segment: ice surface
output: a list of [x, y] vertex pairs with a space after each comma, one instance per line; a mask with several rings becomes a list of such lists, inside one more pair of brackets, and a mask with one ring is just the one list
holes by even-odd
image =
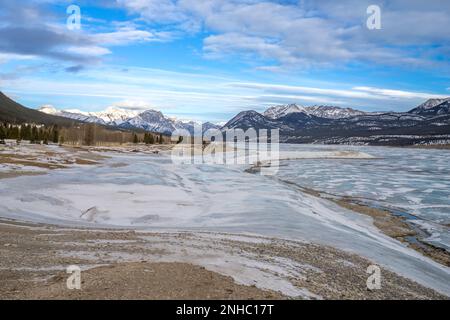
[[[70, 225], [109, 226], [164, 230], [191, 230], [257, 234], [269, 236], [309, 241], [332, 246], [362, 255], [399, 273], [450, 296], [450, 269], [438, 264], [379, 232], [371, 223], [371, 219], [344, 209], [328, 201], [302, 193], [286, 184], [269, 177], [245, 173], [242, 166], [174, 164], [169, 157], [158, 155], [141, 155], [111, 154], [112, 158], [105, 161], [125, 163], [129, 165], [112, 169], [109, 165], [80, 167], [51, 171], [45, 176], [26, 176], [2, 181], [0, 185], [0, 215], [5, 217]], [[351, 169], [354, 162], [367, 163], [379, 160], [317, 160], [313, 163], [322, 164], [323, 175], [331, 181], [335, 178], [346, 179], [346, 175], [332, 175], [333, 169], [339, 169], [342, 161]], [[384, 188], [395, 194], [396, 187], [409, 187], [409, 183], [396, 183]], [[363, 190], [364, 183], [369, 184], [370, 177], [361, 176], [359, 190]], [[350, 170], [348, 176], [353, 176], [352, 184], [357, 182], [355, 170]], [[306, 160], [300, 160], [297, 164], [300, 168]], [[394, 166], [396, 171], [402, 180], [402, 173]], [[383, 184], [382, 178], [373, 182]]]
[[369, 161], [337, 160], [304, 160], [300, 162], [282, 161], [277, 177], [306, 187], [339, 195], [344, 195], [371, 201], [382, 207], [386, 207], [400, 213], [411, 214], [421, 219], [421, 224], [427, 223], [430, 233], [440, 233], [440, 241], [430, 241], [450, 251], [450, 229], [444, 225], [450, 225], [450, 151], [379, 147], [333, 146], [319, 146], [281, 145], [281, 150], [286, 152], [290, 150], [318, 152], [325, 150], [352, 150], [356, 152], [369, 153], [377, 158]]

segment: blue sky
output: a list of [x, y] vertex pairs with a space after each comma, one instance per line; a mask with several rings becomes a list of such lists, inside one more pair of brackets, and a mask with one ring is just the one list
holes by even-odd
[[[43, 105], [52, 105], [59, 109], [77, 109], [85, 111], [99, 111], [111, 106], [142, 110], [153, 108], [183, 119], [225, 121], [240, 111], [250, 109], [262, 111], [271, 105], [293, 103], [304, 105], [335, 105], [371, 111], [389, 110], [406, 111], [427, 99], [450, 96], [450, 2], [409, 0], [380, 1], [370, 0], [319, 1], [193, 0], [140, 0], [62, 1], [42, 0], [16, 1], [0, 0], [0, 90], [27, 106], [37, 108]], [[366, 25], [368, 6], [374, 4], [381, 8], [381, 30], [369, 30]], [[70, 30], [67, 26], [67, 7], [72, 4], [79, 6], [81, 13], [81, 30]]]

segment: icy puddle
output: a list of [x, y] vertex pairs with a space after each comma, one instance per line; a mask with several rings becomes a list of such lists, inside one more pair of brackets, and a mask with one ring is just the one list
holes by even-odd
[[[387, 267], [398, 273], [450, 296], [450, 269], [438, 264], [379, 232], [372, 224], [370, 219], [342, 208], [326, 200], [307, 195], [267, 177], [245, 173], [242, 167], [227, 167], [219, 165], [189, 165], [173, 164], [168, 157], [160, 155], [128, 155], [108, 154], [112, 156], [101, 165], [50, 171], [46, 176], [26, 176], [0, 181], [0, 216], [38, 222], [55, 223], [67, 225], [111, 226], [152, 230], [192, 230], [258, 234], [273, 237], [303, 240], [329, 245], [359, 254]], [[330, 159], [330, 170], [336, 167]], [[115, 163], [128, 164], [115, 167]]]

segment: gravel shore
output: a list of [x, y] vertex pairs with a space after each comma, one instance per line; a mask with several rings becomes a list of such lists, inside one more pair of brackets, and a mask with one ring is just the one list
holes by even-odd
[[[128, 230], [98, 230], [63, 228], [47, 225], [28, 224], [11, 221], [0, 221], [0, 299], [216, 299], [447, 299], [442, 295], [382, 268], [382, 286], [380, 290], [368, 290], [366, 283], [368, 275], [366, 271], [371, 262], [360, 257], [328, 247], [307, 243], [246, 235], [236, 235], [216, 233], [197, 233], [181, 232], [153, 233]], [[65, 272], [69, 264], [81, 267], [82, 290], [68, 290], [65, 284], [69, 275]]]

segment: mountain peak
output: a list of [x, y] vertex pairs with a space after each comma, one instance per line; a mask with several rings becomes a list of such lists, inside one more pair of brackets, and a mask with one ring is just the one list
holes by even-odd
[[286, 115], [291, 114], [289, 113], [303, 112], [305, 111], [304, 107], [300, 106], [296, 104], [286, 104], [288, 105], [283, 105], [273, 106], [267, 109], [263, 114], [265, 116], [271, 119], [277, 119]]
[[274, 106], [269, 108], [264, 112], [264, 116], [274, 120], [285, 116], [292, 113], [304, 113], [310, 116], [314, 116], [324, 118], [333, 119], [337, 119], [346, 118], [358, 115], [366, 114], [365, 112], [357, 110], [350, 108], [343, 108], [335, 106], [318, 105], [306, 107], [300, 106], [296, 104], [289, 104], [285, 105]]
[[446, 98], [442, 98], [434, 99], [430, 99], [425, 102], [421, 104], [415, 108], [409, 111], [409, 113], [420, 114], [441, 104], [445, 102], [450, 101], [450, 97]]
[[306, 107], [306, 113], [317, 117], [331, 119], [340, 119], [349, 118], [355, 116], [367, 114], [368, 113], [363, 111], [357, 110], [350, 108], [344, 108], [335, 106], [323, 105], [314, 105], [316, 106]]

